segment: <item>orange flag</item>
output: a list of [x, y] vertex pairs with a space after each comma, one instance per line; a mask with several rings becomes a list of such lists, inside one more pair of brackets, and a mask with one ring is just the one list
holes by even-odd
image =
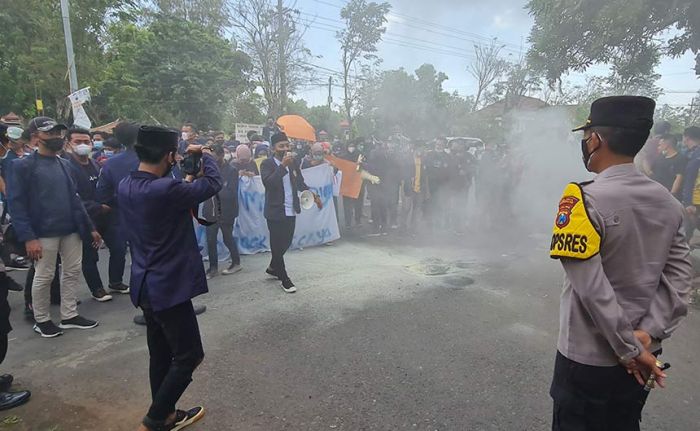
[[362, 181], [361, 172], [357, 170], [358, 165], [354, 162], [342, 159], [332, 155], [326, 156], [326, 160], [332, 165], [342, 172], [342, 180], [340, 190], [340, 195], [350, 197], [356, 199], [359, 197], [362, 185]]

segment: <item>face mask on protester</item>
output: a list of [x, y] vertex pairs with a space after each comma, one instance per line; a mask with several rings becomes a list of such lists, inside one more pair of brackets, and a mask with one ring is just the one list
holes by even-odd
[[86, 156], [90, 154], [91, 150], [91, 149], [90, 145], [86, 144], [80, 144], [75, 147], [74, 151], [76, 155], [81, 156]]
[[324, 154], [320, 153], [322, 154], [312, 154], [313, 160], [318, 161], [322, 161], [324, 158]]
[[103, 148], [104, 144], [104, 142], [102, 141], [94, 141], [94, 148], [98, 150], [101, 150]]
[[232, 154], [230, 153], [226, 153], [224, 156], [224, 161], [226, 162], [230, 162], [232, 159]]
[[189, 133], [187, 132], [182, 132], [181, 134], [181, 138], [183, 141], [187, 141], [189, 138]]
[[355, 147], [348, 147], [348, 152], [350, 153], [354, 153], [356, 149]]
[[60, 151], [64, 146], [64, 139], [62, 138], [53, 138], [49, 139], [43, 140], [45, 146], [50, 150], [56, 152]]
[[104, 156], [108, 158], [112, 157], [114, 155], [114, 151], [112, 150], [104, 150]]
[[451, 152], [452, 151], [448, 148], [444, 149], [444, 151], [446, 154], [450, 154]]

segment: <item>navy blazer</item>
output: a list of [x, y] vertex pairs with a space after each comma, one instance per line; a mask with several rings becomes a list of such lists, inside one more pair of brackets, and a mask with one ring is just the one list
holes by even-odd
[[125, 235], [130, 244], [132, 262], [130, 283], [132, 304], [138, 306], [142, 286], [147, 285], [149, 301], [154, 311], [161, 311], [178, 305], [208, 291], [204, 267], [197, 243], [191, 209], [221, 191], [222, 181], [216, 162], [212, 156], [205, 154], [203, 158], [203, 176], [190, 183], [174, 179], [169, 176], [161, 178], [146, 172], [134, 171], [119, 184], [117, 198]]
[[[8, 210], [19, 242], [25, 242], [40, 238], [42, 234], [42, 227], [50, 222], [51, 214], [41, 214], [37, 194], [32, 192], [34, 181], [33, 177], [39, 155], [35, 152], [26, 157], [13, 160], [12, 172], [8, 180], [8, 192], [7, 196]], [[55, 181], [67, 181], [69, 186], [70, 204], [74, 222], [83, 241], [92, 241], [91, 233], [95, 228], [79, 196], [75, 181], [71, 175], [72, 169], [69, 161], [57, 156], [66, 176]]]
[[281, 165], [278, 166], [272, 156], [263, 161], [260, 168], [262, 181], [265, 188], [265, 196], [264, 215], [267, 220], [282, 220], [286, 217], [284, 205], [284, 198], [285, 200], [283, 181], [284, 176], [290, 174], [291, 176], [290, 180], [292, 187], [293, 207], [296, 214], [301, 212], [298, 192], [310, 189], [305, 182], [298, 163], [295, 161], [288, 169]]

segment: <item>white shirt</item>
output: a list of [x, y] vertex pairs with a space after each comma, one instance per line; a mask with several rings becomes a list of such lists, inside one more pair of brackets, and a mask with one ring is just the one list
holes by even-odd
[[[288, 174], [283, 177], [283, 185], [285, 198], [284, 199], [285, 215], [292, 217], [296, 216], [293, 205], [293, 192], [289, 170], [290, 169], [286, 168]], [[281, 162], [274, 156], [273, 159], [277, 165], [277, 166], [281, 166]]]

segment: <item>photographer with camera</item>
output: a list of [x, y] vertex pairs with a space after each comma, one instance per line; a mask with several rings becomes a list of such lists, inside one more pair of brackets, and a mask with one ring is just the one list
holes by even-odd
[[198, 204], [211, 198], [222, 189], [222, 180], [215, 160], [208, 149], [192, 145], [187, 148], [182, 170], [188, 175], [185, 180], [175, 180], [170, 173], [175, 164], [178, 147], [178, 134], [176, 130], [154, 126], [140, 126], [135, 149], [140, 161], [139, 167], [120, 183], [118, 191], [118, 205], [131, 251], [131, 296], [133, 304], [143, 310], [147, 328], [147, 340], [150, 356], [150, 377], [152, 404], [139, 429], [143, 431], [163, 431], [183, 428], [199, 420], [204, 414], [204, 408], [198, 407], [185, 411], [175, 409], [177, 402], [191, 381], [193, 372], [203, 359], [204, 353], [197, 321], [191, 299], [208, 291], [204, 267], [196, 240], [192, 218]]

